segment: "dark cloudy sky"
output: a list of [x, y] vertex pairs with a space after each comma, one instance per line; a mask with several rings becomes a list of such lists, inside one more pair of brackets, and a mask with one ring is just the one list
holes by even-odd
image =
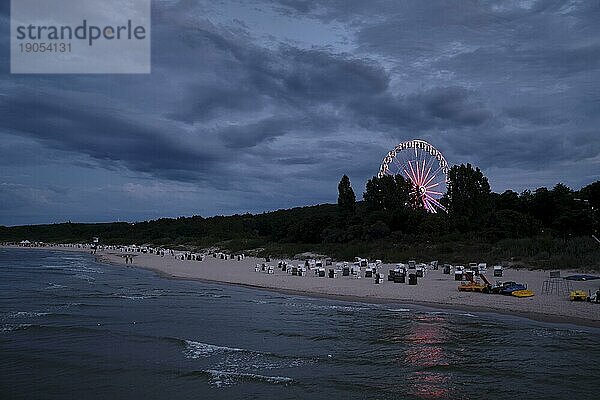
[[164, 216], [230, 214], [336, 201], [338, 180], [346, 172], [360, 195], [367, 179], [376, 173], [383, 155], [401, 141], [417, 138], [428, 140], [444, 153], [449, 163], [471, 162], [481, 167], [495, 191], [551, 186], [560, 181], [576, 189], [600, 178], [600, 1], [439, 1], [323, 0], [237, 1], [153, 0], [152, 75], [9, 75], [8, 0], [0, 5], [1, 46], [0, 85], [0, 225], [73, 221], [139, 220]]

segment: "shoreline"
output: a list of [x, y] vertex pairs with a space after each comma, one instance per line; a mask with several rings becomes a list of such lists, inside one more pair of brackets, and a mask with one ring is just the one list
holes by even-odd
[[[250, 258], [243, 261], [226, 261], [210, 258], [204, 261], [186, 261], [146, 254], [133, 254], [137, 262], [125, 264], [123, 254], [113, 250], [100, 250], [95, 254], [91, 254], [89, 249], [50, 246], [46, 247], [34, 247], [0, 246], [0, 249], [44, 250], [48, 251], [79, 252], [94, 256], [96, 262], [113, 266], [139, 268], [151, 271], [163, 278], [218, 284], [232, 285], [251, 289], [304, 297], [373, 304], [394, 304], [411, 305], [443, 310], [459, 311], [517, 317], [544, 323], [573, 325], [600, 329], [600, 305], [588, 303], [574, 303], [548, 295], [537, 295], [533, 298], [521, 299], [497, 295], [457, 292], [455, 280], [431, 278], [442, 271], [430, 271], [426, 278], [421, 278], [423, 283], [412, 287], [386, 282], [380, 285], [370, 284], [367, 278], [360, 279], [338, 278], [296, 277], [286, 274], [266, 274], [254, 271], [254, 263], [263, 261]], [[537, 297], [546, 299], [555, 306], [539, 307], [549, 312], [540, 312], [525, 306]], [[403, 289], [407, 290], [416, 289], [421, 298], [389, 297]], [[588, 312], [570, 313], [571, 306], [582, 305]], [[530, 271], [510, 270], [517, 271], [522, 275], [544, 274], [548, 271]], [[585, 286], [597, 287], [600, 282], [587, 281]], [[439, 297], [445, 287], [450, 289], [446, 297]], [[471, 304], [480, 300], [487, 300], [487, 304]], [[323, 282], [331, 282], [331, 286], [319, 287]], [[500, 300], [496, 306], [489, 300]], [[426, 288], [427, 279], [430, 278], [430, 287]], [[305, 284], [310, 280], [314, 285]], [[272, 260], [271, 264], [275, 263], [279, 260]], [[387, 275], [387, 266], [384, 271]]]
[[[288, 295], [294, 295], [311, 298], [370, 304], [389, 304], [425, 307], [440, 310], [445, 310], [461, 312], [474, 312], [489, 315], [516, 317], [544, 323], [567, 325], [592, 328], [600, 328], [600, 321], [588, 319], [530, 312], [524, 312], [512, 311], [495, 308], [472, 305], [463, 305], [423, 301], [410, 301], [402, 299], [397, 300], [362, 296], [342, 295], [269, 287], [244, 283], [235, 283], [199, 278], [192, 278], [176, 276], [154, 268], [141, 265], [127, 265], [128, 268], [136, 268], [150, 271], [165, 279], [189, 281], [238, 287]], [[124, 264], [114, 263], [97, 257], [96, 262], [123, 268]]]

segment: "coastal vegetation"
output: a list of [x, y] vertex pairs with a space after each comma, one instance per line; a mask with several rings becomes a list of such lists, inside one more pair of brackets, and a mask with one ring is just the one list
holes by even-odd
[[137, 223], [120, 222], [95, 224], [71, 223], [7, 227], [0, 227], [0, 242], [16, 242], [24, 239], [47, 242], [75, 242], [90, 241], [92, 237], [100, 237], [103, 244], [148, 244], [187, 248], [218, 247], [232, 251], [252, 251], [258, 255], [289, 256], [305, 252], [325, 254], [341, 259], [351, 259], [358, 255], [390, 261], [413, 259], [458, 263], [477, 261], [500, 263], [536, 268], [572, 268], [600, 270], [600, 244], [591, 235], [598, 231], [600, 216], [600, 180], [575, 191], [560, 182], [552, 188], [541, 187], [533, 191], [493, 193], [488, 180], [478, 168], [467, 164], [452, 167], [449, 172], [448, 190], [441, 202], [447, 209], [448, 213], [430, 213], [424, 210], [410, 182], [401, 176], [372, 177], [367, 183], [361, 201], [357, 201], [348, 176], [343, 176], [338, 186], [338, 203], [303, 207], [255, 214], [239, 214], [230, 216], [165, 218]]

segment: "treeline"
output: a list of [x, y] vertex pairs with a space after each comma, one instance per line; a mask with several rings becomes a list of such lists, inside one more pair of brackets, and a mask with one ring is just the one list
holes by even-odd
[[437, 236], [454, 233], [463, 234], [473, 234], [491, 241], [507, 238], [519, 238], [545, 234], [555, 237], [566, 238], [580, 236], [589, 236], [598, 231], [598, 223], [600, 219], [600, 181], [588, 185], [576, 192], [560, 182], [551, 189], [543, 187], [532, 191], [527, 190], [520, 193], [508, 190], [500, 194], [491, 192], [488, 180], [479, 169], [467, 164], [452, 167], [449, 172], [448, 190], [438, 203], [448, 211], [434, 214], [425, 211], [412, 185], [400, 176], [375, 177], [368, 181], [364, 195], [367, 212], [357, 221], [377, 224], [383, 229], [383, 225], [392, 232], [413, 233]]
[[217, 246], [234, 251], [254, 249], [260, 254], [292, 256], [305, 251], [324, 253], [342, 259], [349, 259], [357, 255], [397, 261], [413, 258], [465, 263], [471, 261], [501, 262], [506, 261], [527, 266], [549, 268], [570, 267], [575, 268], [600, 269], [600, 245], [591, 237], [598, 229], [600, 202], [600, 180], [576, 191], [562, 184], [519, 193], [509, 190], [499, 194], [491, 192], [488, 180], [479, 169], [467, 164], [452, 167], [449, 172], [448, 191], [438, 203], [448, 212], [431, 213], [426, 211], [419, 190], [401, 176], [374, 177], [367, 182], [361, 201], [356, 200], [356, 195], [347, 176], [343, 176], [338, 186], [338, 203], [282, 210], [254, 215], [248, 214], [205, 218], [197, 216], [134, 223], [81, 224], [73, 223], [11, 227], [0, 227], [0, 243], [24, 240], [51, 242], [82, 242], [98, 236], [104, 244], [148, 244], [169, 246], [200, 247]]

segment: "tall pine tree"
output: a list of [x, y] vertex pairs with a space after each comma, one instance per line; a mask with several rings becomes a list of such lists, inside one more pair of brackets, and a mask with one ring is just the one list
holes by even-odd
[[356, 198], [349, 179], [347, 175], [343, 175], [339, 183], [338, 188], [338, 206], [342, 214], [349, 216], [355, 214], [356, 204]]

